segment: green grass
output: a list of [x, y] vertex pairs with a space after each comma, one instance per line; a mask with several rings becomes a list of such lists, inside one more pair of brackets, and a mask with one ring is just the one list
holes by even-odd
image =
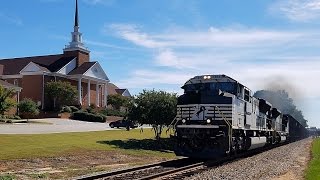
[[29, 175], [31, 178], [36, 179], [47, 179], [48, 178], [48, 174], [46, 173], [42, 174], [33, 174]]
[[306, 172], [306, 179], [309, 180], [320, 180], [320, 138], [318, 138], [314, 140], [312, 144], [312, 158], [309, 164], [309, 166]]
[[0, 175], [0, 180], [14, 180], [17, 178], [13, 175], [6, 174], [8, 175]]
[[172, 158], [175, 157], [173, 153], [165, 150], [160, 150], [151, 147], [156, 146], [158, 143], [152, 140], [154, 136], [152, 129], [145, 129], [141, 134], [140, 129], [127, 131], [123, 130], [115, 131], [102, 131], [96, 132], [74, 133], [49, 134], [35, 135], [0, 135], [0, 142], [1, 146], [0, 155], [0, 160], [22, 159], [26, 158], [49, 157], [55, 157], [67, 153], [71, 153], [79, 151], [96, 150], [116, 151], [134, 155], [149, 155], [151, 156], [156, 155], [162, 157]]

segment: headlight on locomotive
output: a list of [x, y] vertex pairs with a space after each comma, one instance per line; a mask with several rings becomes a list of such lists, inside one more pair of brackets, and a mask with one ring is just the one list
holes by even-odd
[[207, 119], [206, 121], [209, 125], [211, 123], [211, 119]]
[[186, 120], [184, 119], [182, 119], [182, 123], [185, 124], [186, 122]]

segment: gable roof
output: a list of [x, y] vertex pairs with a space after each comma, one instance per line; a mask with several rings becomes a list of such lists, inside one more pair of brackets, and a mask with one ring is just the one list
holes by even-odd
[[40, 56], [28, 57], [19, 58], [5, 59], [0, 59], [0, 65], [3, 65], [4, 67], [3, 71], [3, 75], [14, 75], [19, 74], [21, 70], [31, 62], [35, 63], [42, 67], [47, 69], [52, 72], [56, 72], [57, 71], [63, 67], [68, 63], [75, 58], [77, 58], [74, 56], [66, 57], [62, 54], [59, 54], [55, 55]]
[[112, 83], [108, 83], [107, 88], [108, 95], [113, 95], [118, 94], [116, 91], [116, 89], [119, 89], [116, 85]]
[[39, 65], [33, 62], [31, 62], [23, 68], [19, 73], [34, 72], [41, 71], [50, 72], [47, 68]]
[[86, 62], [82, 64], [82, 65], [75, 69], [71, 71], [68, 75], [84, 74], [85, 73], [95, 64], [97, 63], [95, 62]]
[[127, 89], [115, 89], [115, 90], [118, 94], [122, 95]]
[[108, 95], [114, 95], [118, 94], [122, 96], [127, 96], [127, 97], [131, 96], [130, 91], [129, 93], [128, 89], [122, 89], [118, 88], [115, 84], [111, 83], [108, 83], [107, 88]]

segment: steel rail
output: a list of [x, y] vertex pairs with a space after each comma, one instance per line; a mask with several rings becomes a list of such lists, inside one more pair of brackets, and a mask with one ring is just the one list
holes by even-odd
[[124, 175], [126, 174], [133, 173], [137, 171], [141, 171], [149, 169], [158, 167], [162, 167], [167, 166], [171, 164], [179, 164], [188, 163], [189, 160], [191, 164], [191, 160], [188, 158], [180, 158], [182, 159], [178, 159], [172, 160], [159, 162], [157, 163], [149, 164], [141, 166], [119, 170], [108, 172], [101, 172], [83, 176], [73, 178], [73, 180], [90, 180], [103, 178], [107, 178]]

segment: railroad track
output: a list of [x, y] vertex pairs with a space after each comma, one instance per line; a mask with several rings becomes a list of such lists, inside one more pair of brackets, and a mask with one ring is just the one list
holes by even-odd
[[75, 180], [92, 180], [96, 179], [109, 180], [129, 180], [133, 179], [138, 180], [161, 179], [165, 179], [169, 180], [176, 179], [182, 179], [207, 170], [212, 169], [226, 163], [229, 163], [239, 159], [249, 157], [257, 154], [285, 144], [278, 145], [271, 147], [256, 149], [239, 154], [218, 159], [217, 160], [203, 161], [187, 158], [180, 159], [151, 164], [117, 171], [106, 172], [75, 178]]
[[199, 160], [196, 160], [188, 158], [183, 158], [181, 159], [173, 160], [141, 166], [115, 171], [98, 173], [94, 174], [75, 178], [75, 180], [86, 180], [101, 179], [106, 180], [110, 179], [115, 180], [121, 180], [140, 179], [144, 179], [152, 175], [159, 174], [172, 171], [177, 169], [194, 165], [202, 163], [204, 163]]

